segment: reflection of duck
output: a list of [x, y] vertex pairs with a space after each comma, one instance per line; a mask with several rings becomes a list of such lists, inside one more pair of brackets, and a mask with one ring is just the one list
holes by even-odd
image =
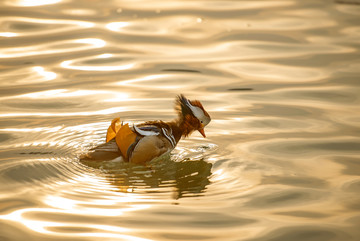
[[108, 129], [106, 140], [107, 143], [96, 148], [91, 152], [81, 157], [81, 159], [99, 161], [110, 160], [120, 156], [126, 161], [133, 163], [145, 163], [150, 161], [155, 158], [160, 156], [173, 150], [181, 138], [190, 135], [193, 131], [197, 130], [205, 137], [204, 127], [211, 121], [210, 116], [205, 110], [200, 102], [196, 100], [191, 101], [181, 95], [176, 98], [176, 107], [175, 109], [178, 114], [178, 119], [169, 122], [157, 121], [151, 121], [131, 126], [121, 123], [119, 118], [115, 118]]
[[188, 160], [179, 162], [171, 160], [168, 155], [156, 160], [152, 163], [151, 169], [144, 166], [133, 165], [125, 162], [104, 162], [82, 161], [82, 163], [93, 168], [99, 169], [106, 174], [105, 176], [110, 183], [116, 187], [118, 191], [125, 192], [139, 192], [143, 191], [148, 192], [161, 192], [167, 188], [170, 188], [174, 193], [174, 198], [177, 199], [188, 196], [194, 196], [201, 195], [204, 191], [207, 185], [210, 184], [209, 177], [211, 173], [212, 164], [204, 161], [203, 159], [199, 160]]

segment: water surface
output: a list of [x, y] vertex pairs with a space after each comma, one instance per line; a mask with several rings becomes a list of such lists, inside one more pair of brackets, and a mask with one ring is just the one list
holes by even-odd
[[[152, 240], [301, 241], [353, 241], [360, 240], [360, 130], [360, 83], [360, 6], [329, 1], [203, 1], [47, 0], [6, 0], [1, 2], [0, 19], [0, 240], [121, 240], [148, 241]], [[189, 139], [182, 140], [172, 154], [152, 164], [151, 168], [115, 162], [79, 162], [79, 155], [104, 142], [107, 128], [114, 116], [130, 122], [159, 119], [168, 121], [175, 117], [172, 100], [179, 93], [185, 94], [189, 99], [200, 99], [213, 120], [206, 128], [208, 139], [195, 132]]]

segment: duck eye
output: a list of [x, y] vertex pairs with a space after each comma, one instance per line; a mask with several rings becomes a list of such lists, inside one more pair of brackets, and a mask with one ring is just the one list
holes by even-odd
[[202, 119], [200, 122], [203, 123]]

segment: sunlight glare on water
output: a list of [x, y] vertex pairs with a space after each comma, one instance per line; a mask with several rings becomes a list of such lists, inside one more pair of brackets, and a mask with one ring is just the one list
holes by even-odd
[[[360, 165], [359, 109], [360, 1], [299, 1], [198, 1], [56, 0], [5, 0], [0, 3], [0, 72], [0, 240], [81, 240], [168, 241], [172, 240], [247, 241], [360, 241]], [[173, 98], [182, 93], [190, 99], [199, 99], [213, 120], [205, 129], [207, 139], [197, 132], [181, 141], [171, 153], [145, 166], [122, 162], [120, 158], [97, 162], [80, 159], [83, 154], [105, 142], [106, 133], [111, 120], [117, 117], [129, 125], [151, 120], [169, 121], [176, 117]]]

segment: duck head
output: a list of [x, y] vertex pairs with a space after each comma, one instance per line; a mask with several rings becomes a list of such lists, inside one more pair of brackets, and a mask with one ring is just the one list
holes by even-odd
[[205, 126], [208, 125], [211, 120], [210, 116], [205, 110], [199, 100], [195, 100], [191, 101], [181, 94], [177, 97], [176, 104], [176, 110], [178, 113], [180, 121], [180, 126], [183, 130], [183, 136], [187, 136], [193, 132], [193, 131], [197, 130], [201, 133], [203, 137], [206, 137], [204, 129]]

